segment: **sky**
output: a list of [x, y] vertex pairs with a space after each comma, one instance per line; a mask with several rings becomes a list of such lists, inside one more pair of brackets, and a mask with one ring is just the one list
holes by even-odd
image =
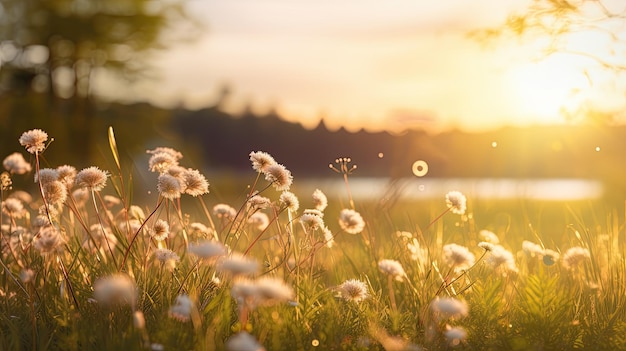
[[[154, 57], [152, 64], [157, 69], [159, 80], [133, 85], [133, 93], [118, 88], [110, 94], [117, 98], [132, 96], [166, 107], [180, 105], [195, 109], [215, 104], [222, 88], [227, 85], [231, 93], [221, 107], [236, 114], [247, 108], [261, 114], [274, 110], [287, 120], [301, 123], [306, 127], [316, 127], [322, 118], [330, 130], [336, 128], [398, 131], [408, 128], [422, 128], [435, 131], [457, 128], [469, 131], [488, 130], [506, 125], [553, 124], [565, 121], [560, 111], [574, 109], [581, 101], [594, 100], [604, 108], [618, 108], [625, 103], [620, 81], [615, 83], [615, 76], [605, 77], [609, 88], [599, 89], [601, 79], [591, 81], [585, 69], [590, 59], [563, 55], [541, 56], [535, 42], [523, 42], [516, 39], [498, 41], [487, 47], [467, 36], [471, 30], [499, 25], [514, 11], [522, 11], [529, 2], [525, 0], [444, 0], [440, 1], [400, 0], [381, 1], [363, 0], [236, 0], [227, 1], [189, 0], [190, 13], [207, 27], [193, 42], [178, 44]], [[593, 36], [580, 36], [572, 41], [584, 50], [596, 45], [606, 52], [605, 42]]]

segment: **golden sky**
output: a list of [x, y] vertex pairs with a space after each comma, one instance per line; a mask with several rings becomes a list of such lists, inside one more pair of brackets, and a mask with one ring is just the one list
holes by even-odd
[[[568, 55], [553, 55], [542, 60], [535, 43], [515, 40], [502, 40], [487, 48], [468, 38], [468, 31], [501, 24], [511, 12], [524, 9], [528, 0], [451, 0], [433, 1], [401, 0], [383, 1], [361, 0], [247, 0], [217, 1], [191, 0], [192, 14], [207, 24], [207, 30], [195, 43], [178, 45], [155, 58], [154, 65], [159, 69], [160, 81], [140, 84], [134, 87], [134, 94], [163, 106], [184, 105], [193, 109], [213, 104], [221, 87], [227, 83], [233, 92], [225, 107], [236, 114], [248, 105], [261, 114], [273, 108], [288, 120], [297, 121], [308, 127], [316, 127], [321, 117], [331, 129], [343, 126], [350, 130], [364, 128], [372, 130], [422, 127], [437, 131], [453, 127], [469, 130], [482, 130], [508, 125], [563, 123], [559, 110], [573, 108], [582, 101], [592, 99], [605, 108], [617, 108], [624, 105], [623, 81], [615, 81], [617, 76], [605, 76], [591, 81], [585, 71], [590, 59]], [[601, 50], [607, 49], [598, 37], [581, 35], [571, 41], [582, 48], [596, 46]], [[598, 88], [602, 79], [609, 81], [609, 91]]]

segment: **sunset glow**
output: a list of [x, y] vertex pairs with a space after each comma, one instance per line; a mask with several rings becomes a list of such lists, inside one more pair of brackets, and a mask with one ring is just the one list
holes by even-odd
[[[298, 122], [309, 128], [315, 127], [322, 119], [329, 128], [402, 130], [406, 128], [422, 128], [437, 131], [454, 127], [469, 130], [485, 130], [507, 125], [551, 124], [564, 122], [563, 111], [573, 111], [582, 103], [597, 101], [614, 109], [624, 105], [622, 94], [616, 94], [619, 75], [600, 76], [585, 69], [594, 60], [576, 55], [542, 55], [535, 42], [503, 41], [488, 49], [468, 37], [470, 30], [500, 25], [511, 12], [525, 9], [527, 2], [522, 0], [511, 1], [483, 0], [472, 2], [453, 0], [440, 3], [349, 1], [338, 4], [330, 2], [299, 2], [295, 4], [277, 0], [255, 1], [219, 2], [191, 1], [192, 12], [208, 24], [206, 34], [191, 44], [183, 44], [157, 58], [154, 65], [160, 70], [161, 83], [148, 82], [136, 85], [130, 93], [118, 88], [112, 91], [102, 84], [100, 91], [112, 98], [137, 96], [163, 106], [182, 105], [192, 108], [202, 108], [216, 103], [221, 89], [226, 85], [231, 93], [219, 106], [236, 115], [248, 107], [261, 115], [273, 109], [287, 120]], [[599, 54], [607, 50], [606, 34], [580, 35], [572, 40], [573, 48], [579, 51], [587, 46]], [[618, 55], [612, 62], [624, 64], [626, 57]], [[616, 90], [609, 94], [605, 90], [608, 86]]]

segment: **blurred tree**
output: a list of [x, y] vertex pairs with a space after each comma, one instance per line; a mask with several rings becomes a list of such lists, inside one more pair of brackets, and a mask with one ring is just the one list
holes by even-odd
[[[4, 104], [11, 100], [15, 117], [16, 97], [37, 94], [47, 96], [47, 102], [40, 102], [44, 107], [38, 111], [46, 113], [51, 117], [69, 117], [68, 125], [72, 128], [71, 134], [81, 146], [88, 146], [90, 134], [90, 119], [94, 116], [93, 101], [97, 93], [94, 82], [101, 78], [129, 81], [144, 77], [150, 70], [146, 60], [154, 50], [165, 49], [175, 42], [192, 38], [197, 31], [187, 29], [199, 29], [200, 25], [187, 16], [184, 7], [184, 0], [0, 0], [0, 95]], [[2, 124], [6, 127], [19, 127], [5, 120]], [[2, 106], [3, 112], [12, 112], [10, 107]], [[189, 25], [185, 30], [180, 30], [180, 25]], [[34, 112], [21, 110], [21, 114]], [[11, 95], [13, 99], [7, 99], [5, 95]], [[10, 118], [5, 114], [2, 118]]]
[[[494, 39], [512, 35], [520, 39], [530, 39], [538, 47], [542, 58], [557, 54], [571, 55], [587, 59], [590, 64], [581, 72], [586, 78], [591, 86], [597, 83], [593, 80], [599, 76], [598, 71], [608, 71], [615, 77], [626, 75], [626, 4], [623, 0], [533, 0], [524, 12], [511, 14], [502, 25], [494, 28], [486, 28], [471, 32], [471, 36], [484, 43], [492, 43]], [[569, 120], [582, 119], [603, 124], [609, 123], [620, 116], [618, 111], [610, 111], [602, 110], [587, 101], [582, 103], [577, 111], [562, 111], [565, 118]], [[625, 90], [626, 86], [614, 85], [613, 89]], [[620, 95], [626, 91], [619, 91]]]

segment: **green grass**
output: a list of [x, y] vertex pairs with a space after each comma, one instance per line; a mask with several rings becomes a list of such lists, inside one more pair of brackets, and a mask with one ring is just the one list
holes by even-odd
[[[45, 254], [36, 248], [42, 234], [36, 223], [38, 209], [57, 206], [43, 201], [40, 189], [29, 187], [33, 202], [25, 203], [27, 215], [2, 214], [2, 275], [0, 279], [0, 350], [224, 350], [232, 338], [244, 330], [269, 350], [626, 350], [626, 262], [624, 258], [624, 218], [621, 207], [601, 201], [568, 203], [547, 202], [469, 200], [465, 214], [446, 213], [445, 193], [439, 201], [353, 203], [355, 209], [366, 223], [361, 233], [349, 234], [338, 225], [340, 210], [351, 207], [348, 193], [327, 194], [329, 205], [324, 211], [323, 222], [334, 235], [334, 246], [327, 247], [322, 229], [306, 229], [299, 217], [313, 205], [311, 194], [297, 194], [301, 208], [291, 213], [278, 201], [281, 193], [253, 169], [240, 191], [219, 192], [220, 180], [211, 180], [210, 193], [194, 197], [184, 194], [178, 199], [164, 199], [157, 190], [157, 173], [144, 184], [135, 184], [130, 169], [149, 165], [126, 165], [119, 158], [112, 131], [110, 137], [113, 159], [107, 186], [82, 205], [71, 195], [50, 218], [65, 242], [56, 250]], [[200, 259], [189, 251], [189, 246], [215, 237], [233, 253], [247, 253], [260, 267], [246, 278], [276, 277], [293, 291], [286, 297], [268, 301], [266, 296], [253, 295], [258, 304], [245, 305], [232, 288], [240, 280], [220, 269], [221, 259]], [[479, 247], [481, 229], [493, 232], [514, 260], [516, 271], [492, 267], [493, 254]], [[134, 293], [111, 302], [96, 295], [96, 281], [120, 274], [131, 279]], [[245, 205], [247, 196], [257, 190], [272, 203], [264, 212], [271, 222], [262, 231], [246, 223], [252, 212]], [[459, 244], [474, 254], [475, 264], [460, 270], [452, 267], [444, 256], [444, 245]], [[445, 319], [432, 308], [433, 301], [448, 297], [464, 302], [469, 312]], [[348, 279], [359, 279], [367, 288], [368, 298], [359, 302], [343, 298], [341, 286]], [[110, 249], [102, 241], [93, 251], [84, 244], [94, 240], [90, 225], [109, 228], [118, 243]], [[525, 239], [561, 254], [554, 264], [521, 250]], [[399, 281], [391, 280], [377, 267], [381, 259], [397, 260], [407, 273]], [[585, 248], [589, 254], [569, 270], [563, 264], [565, 252], [572, 247]], [[172, 231], [165, 241], [157, 241], [148, 233], [157, 219], [167, 220]], [[173, 269], [154, 257], [156, 248], [168, 248], [180, 256]], [[193, 302], [180, 319], [173, 318], [171, 308], [182, 293]], [[212, 210], [217, 203], [228, 203], [238, 213], [234, 219], [220, 219]], [[145, 212], [131, 230], [132, 216], [125, 214], [132, 204]], [[457, 340], [446, 339], [446, 331], [456, 327], [465, 329], [467, 335]], [[38, 166], [25, 175], [9, 174], [15, 186], [31, 179]], [[2, 191], [3, 203], [20, 189], [4, 184]], [[114, 195], [122, 201], [107, 208], [102, 195]], [[209, 227], [211, 234], [192, 231], [194, 221]], [[136, 204], [134, 193], [153, 193]], [[22, 276], [27, 269], [33, 272], [31, 280]], [[409, 250], [418, 244], [423, 255]], [[136, 315], [143, 316], [145, 324], [135, 321]], [[53, 143], [44, 153], [54, 153]], [[232, 189], [232, 180], [224, 179]]]

